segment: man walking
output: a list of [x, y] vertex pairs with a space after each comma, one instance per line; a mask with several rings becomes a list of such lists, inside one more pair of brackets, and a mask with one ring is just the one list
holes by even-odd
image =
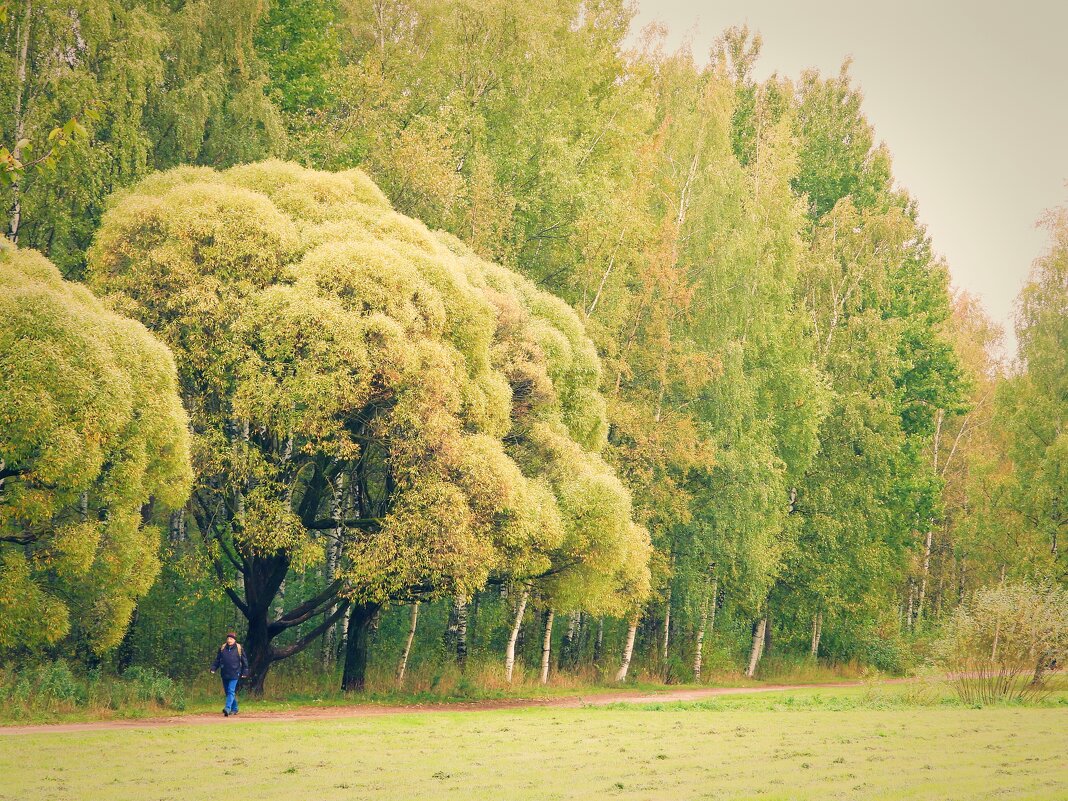
[[238, 706], [236, 696], [236, 691], [239, 678], [247, 678], [249, 669], [248, 662], [241, 645], [237, 642], [235, 633], [229, 632], [226, 636], [226, 640], [219, 650], [211, 668], [212, 674], [219, 670], [226, 697], [223, 713], [226, 717], [238, 713]]

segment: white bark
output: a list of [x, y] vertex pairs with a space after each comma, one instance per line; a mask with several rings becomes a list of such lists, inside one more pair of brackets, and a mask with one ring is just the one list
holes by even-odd
[[926, 536], [923, 565], [921, 579], [916, 610], [916, 617], [918, 621], [922, 617], [928, 581], [932, 548], [933, 534], [933, 530], [929, 526]]
[[662, 663], [666, 666], [669, 653], [669, 638], [670, 632], [671, 610], [672, 589], [670, 584], [668, 585], [665, 601], [665, 611], [663, 627], [662, 647], [662, 651], [661, 655]]
[[408, 661], [416, 631], [419, 613], [420, 602], [418, 600], [413, 603], [411, 613], [409, 633], [406, 642], [398, 668], [397, 675], [397, 683], [399, 687], [402, 684], [405, 676]]
[[550, 608], [547, 613], [546, 618], [542, 648], [541, 671], [540, 678], [541, 684], [546, 684], [548, 679], [551, 648], [551, 641], [552, 629], [554, 618], [554, 611]]
[[[15, 104], [14, 113], [14, 148], [11, 155], [20, 162], [22, 155], [21, 141], [25, 138], [25, 117], [23, 101], [26, 91], [29, 43], [32, 24], [32, 0], [25, 0], [23, 16], [19, 31], [19, 53], [16, 68]], [[13, 199], [10, 216], [8, 238], [17, 243], [21, 219], [21, 199], [20, 182], [16, 180], [12, 185]]]
[[693, 667], [694, 679], [695, 682], [700, 682], [702, 668], [704, 635], [708, 619], [708, 611], [709, 599], [706, 597], [703, 601], [695, 643], [695, 651]]
[[814, 659], [818, 657], [819, 648], [822, 631], [822, 611], [818, 611], [813, 617], [813, 624], [811, 644], [811, 655]]
[[638, 622], [637, 616], [629, 624], [627, 637], [624, 650], [622, 662], [615, 678], [616, 682], [622, 682], [626, 680], [633, 653], [634, 644]]
[[512, 628], [506, 648], [505, 669], [506, 681], [511, 684], [515, 659], [515, 650], [516, 642], [519, 632], [529, 596], [529, 588], [524, 588], [521, 594]]
[[754, 632], [751, 652], [748, 666], [745, 675], [751, 678], [755, 675], [756, 670], [763, 652], [764, 642], [767, 623], [767, 618], [765, 615], [760, 621]]
[[467, 640], [468, 632], [468, 603], [467, 599], [458, 596], [455, 601], [456, 609], [456, 620], [457, 624], [456, 635], [456, 660], [462, 670], [466, 664], [468, 644]]
[[[328, 541], [326, 551], [325, 578], [328, 585], [333, 582], [336, 576], [341, 547], [345, 531], [344, 527], [345, 507], [345, 480], [346, 476], [343, 472], [338, 478], [334, 488], [331, 506], [331, 513], [336, 521], [333, 540]], [[322, 664], [324, 668], [329, 668], [335, 655], [335, 645], [337, 637], [337, 622], [324, 632], [322, 647]], [[332, 605], [326, 612], [327, 617], [333, 614], [336, 609], [336, 605]]]

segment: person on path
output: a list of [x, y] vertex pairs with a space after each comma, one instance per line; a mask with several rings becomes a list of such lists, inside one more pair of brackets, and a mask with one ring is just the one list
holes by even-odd
[[226, 636], [226, 641], [219, 649], [211, 669], [212, 674], [219, 670], [226, 698], [223, 714], [227, 716], [238, 713], [238, 707], [236, 695], [237, 684], [240, 678], [247, 678], [249, 669], [248, 662], [242, 647], [237, 641], [235, 633], [229, 632]]

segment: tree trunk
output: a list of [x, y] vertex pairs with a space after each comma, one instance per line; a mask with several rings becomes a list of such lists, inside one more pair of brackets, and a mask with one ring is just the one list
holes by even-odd
[[380, 604], [373, 603], [354, 604], [349, 621], [346, 642], [345, 660], [341, 688], [343, 692], [359, 692], [364, 691], [368, 658], [370, 627], [373, 619], [380, 608]]
[[696, 633], [695, 644], [693, 668], [694, 680], [696, 684], [701, 681], [701, 675], [703, 656], [703, 646], [705, 631], [708, 620], [708, 612], [709, 600], [707, 594], [702, 603], [701, 612], [699, 618], [699, 625]]
[[811, 644], [811, 655], [813, 659], [817, 659], [822, 631], [822, 611], [818, 611], [813, 617], [813, 624]]
[[572, 612], [568, 619], [568, 625], [564, 635], [559, 655], [558, 668], [562, 670], [572, 666], [576, 663], [576, 652], [579, 644], [578, 640], [581, 612]]
[[546, 684], [548, 679], [551, 648], [551, 641], [552, 629], [554, 618], [554, 610], [551, 608], [547, 610], [545, 617], [544, 634], [542, 646], [542, 652], [540, 680], [542, 684]]
[[[11, 155], [20, 162], [23, 154], [20, 144], [25, 136], [25, 119], [24, 98], [26, 91], [29, 46], [32, 23], [32, 0], [25, 0], [23, 16], [19, 29], [19, 50], [16, 72], [14, 120], [14, 148]], [[15, 180], [12, 185], [13, 199], [10, 214], [8, 236], [11, 241], [17, 243], [21, 219], [21, 193], [20, 180]]]
[[622, 682], [626, 680], [633, 653], [634, 643], [638, 625], [638, 618], [636, 617], [630, 621], [621, 665], [615, 677], [616, 682]]
[[409, 632], [397, 672], [397, 682], [398, 686], [402, 685], [406, 671], [408, 660], [414, 639], [418, 620], [420, 602], [417, 600], [412, 604]]
[[667, 590], [665, 600], [665, 610], [662, 634], [661, 663], [666, 667], [669, 651], [669, 639], [670, 633], [671, 611], [672, 588], [669, 583]]
[[915, 599], [916, 589], [914, 581], [910, 580], [909, 583], [909, 591], [907, 607], [906, 622], [906, 627], [910, 632], [913, 628], [915, 605]]
[[922, 618], [930, 568], [933, 534], [933, 529], [929, 526], [926, 536], [924, 555], [916, 612], [916, 617], [918, 621]]
[[456, 661], [462, 671], [465, 669], [468, 652], [468, 602], [466, 598], [457, 597], [455, 600], [456, 622]]
[[763, 617], [753, 626], [753, 635], [751, 652], [748, 666], [745, 675], [750, 678], [754, 677], [756, 671], [763, 652], [766, 628], [767, 628], [767, 617]]
[[[345, 506], [346, 475], [343, 471], [337, 478], [334, 488], [331, 507], [331, 512], [337, 522], [334, 532], [333, 542], [328, 542], [325, 569], [325, 579], [328, 584], [334, 581], [336, 577], [341, 554], [341, 546], [345, 532], [344, 523], [346, 511]], [[333, 664], [336, 654], [336, 646], [338, 625], [334, 624], [325, 632], [322, 643], [321, 660], [324, 669], [329, 669]], [[337, 608], [332, 605], [326, 614], [330, 614]]]
[[598, 664], [602, 661], [603, 653], [604, 627], [604, 619], [603, 616], [598, 619], [598, 623], [594, 646], [593, 657], [594, 664]]
[[275, 597], [288, 569], [288, 558], [277, 554], [269, 556], [251, 556], [244, 560], [244, 599], [245, 608], [241, 610], [247, 621], [246, 635], [243, 644], [249, 664], [249, 677], [246, 691], [254, 696], [262, 695], [266, 676], [273, 662], [272, 643], [273, 635], [270, 630], [270, 615]]
[[506, 648], [505, 669], [506, 681], [511, 683], [512, 679], [515, 657], [516, 643], [529, 596], [529, 588], [524, 587], [519, 600], [515, 617]]

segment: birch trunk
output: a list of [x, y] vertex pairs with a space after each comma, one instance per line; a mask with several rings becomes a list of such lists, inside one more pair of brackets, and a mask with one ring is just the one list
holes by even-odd
[[635, 616], [629, 624], [627, 636], [621, 665], [615, 677], [616, 682], [622, 682], [626, 680], [633, 653], [633, 650], [638, 623], [638, 619]]
[[558, 668], [562, 670], [573, 665], [576, 661], [575, 656], [578, 644], [578, 637], [581, 612], [573, 612], [569, 617], [567, 626], [560, 651], [558, 662]]
[[409, 631], [406, 642], [398, 668], [397, 675], [397, 686], [402, 685], [406, 672], [407, 665], [417, 627], [420, 603], [417, 599], [412, 606]]
[[468, 653], [468, 604], [467, 599], [458, 597], [455, 602], [456, 606], [457, 627], [456, 634], [456, 660], [462, 671], [465, 667]]
[[764, 616], [754, 628], [753, 640], [749, 662], [745, 675], [750, 678], [754, 676], [760, 659], [762, 655], [767, 624], [767, 618]]
[[707, 595], [702, 604], [698, 630], [696, 634], [693, 670], [695, 683], [701, 681], [701, 676], [703, 653], [703, 645], [705, 630], [708, 619], [708, 607], [709, 601]]
[[540, 680], [542, 684], [546, 684], [548, 679], [551, 647], [551, 641], [552, 629], [554, 618], [554, 611], [550, 608], [546, 613], [542, 652]]
[[822, 631], [822, 611], [818, 611], [813, 617], [813, 624], [811, 644], [811, 655], [813, 659], [817, 659]]
[[666, 667], [669, 651], [669, 643], [671, 612], [672, 589], [669, 583], [666, 595], [665, 602], [665, 611], [662, 636], [662, 644], [661, 661]]
[[[333, 541], [327, 544], [327, 557], [325, 567], [325, 577], [327, 584], [332, 583], [336, 576], [339, 559], [339, 554], [344, 535], [344, 514], [345, 475], [343, 472], [338, 478], [334, 488], [331, 506], [331, 512], [336, 522]], [[334, 659], [337, 630], [337, 623], [327, 629], [323, 636], [322, 651], [322, 664], [324, 668], [329, 668]], [[335, 611], [336, 606], [331, 606], [327, 611], [328, 616]]]
[[599, 617], [598, 622], [597, 631], [594, 645], [593, 660], [595, 664], [599, 664], [602, 660], [603, 654], [604, 624], [604, 617]]
[[506, 649], [505, 669], [506, 681], [511, 684], [515, 659], [516, 642], [529, 596], [529, 588], [524, 588], [518, 604], [515, 619], [510, 634]]
[[916, 610], [916, 617], [918, 621], [922, 618], [929, 574], [933, 535], [933, 531], [930, 527], [926, 534], [924, 557], [920, 585]]
[[[22, 158], [22, 149], [20, 145], [25, 136], [25, 121], [24, 96], [26, 92], [29, 42], [32, 23], [32, 0], [26, 0], [19, 32], [19, 51], [16, 69], [15, 104], [14, 113], [14, 149], [11, 154], [19, 162]], [[20, 181], [16, 180], [12, 185], [13, 199], [10, 213], [8, 237], [11, 241], [17, 243], [21, 219], [21, 200]]]

